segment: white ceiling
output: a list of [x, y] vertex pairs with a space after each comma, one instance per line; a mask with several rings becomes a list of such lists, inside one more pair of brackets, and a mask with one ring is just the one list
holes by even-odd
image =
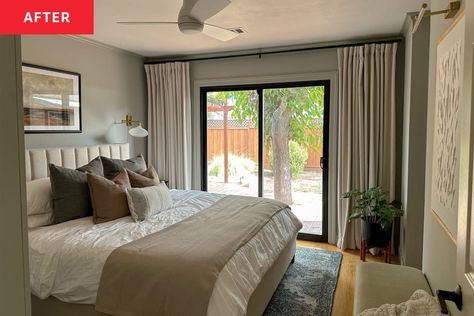
[[221, 42], [201, 34], [189, 35], [181, 34], [176, 25], [144, 25], [136, 26], [115, 24], [119, 21], [136, 21], [140, 20], [157, 21], [176, 21], [183, 0], [95, 0], [95, 34], [86, 38], [133, 52], [145, 56], [162, 56], [185, 55], [271, 47], [334, 41], [399, 34], [407, 12], [417, 11], [424, 0], [232, 0], [230, 5], [206, 22], [228, 28], [233, 27], [243, 27], [248, 33], [227, 42]]

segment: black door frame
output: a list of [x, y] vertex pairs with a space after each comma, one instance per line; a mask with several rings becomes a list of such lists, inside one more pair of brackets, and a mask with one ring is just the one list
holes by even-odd
[[200, 100], [201, 146], [201, 190], [207, 191], [207, 152], [207, 92], [253, 90], [257, 92], [258, 96], [258, 124], [259, 128], [258, 133], [259, 138], [258, 161], [258, 170], [259, 176], [258, 195], [263, 196], [263, 151], [264, 129], [259, 127], [263, 126], [264, 109], [263, 98], [263, 90], [268, 89], [305, 87], [314, 86], [324, 86], [324, 111], [323, 134], [323, 182], [323, 219], [322, 223], [323, 235], [316, 235], [305, 233], [298, 233], [298, 239], [322, 242], [328, 242], [328, 171], [330, 166], [329, 161], [329, 120], [331, 92], [330, 88], [331, 84], [330, 80], [317, 80], [313, 81], [304, 81], [240, 85], [206, 86], [200, 88]]

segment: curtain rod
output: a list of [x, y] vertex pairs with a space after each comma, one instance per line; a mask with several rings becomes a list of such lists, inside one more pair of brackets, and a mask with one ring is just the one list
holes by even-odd
[[260, 58], [264, 55], [278, 54], [299, 52], [308, 51], [339, 48], [346, 47], [350, 47], [371, 44], [384, 44], [402, 42], [402, 37], [397, 37], [397, 38], [381, 40], [363, 41], [355, 43], [326, 45], [311, 47], [298, 48], [282, 50], [268, 51], [257, 52], [236, 54], [216, 56], [202, 57], [198, 57], [180, 58], [165, 60], [150, 61], [146, 61], [145, 64], [159, 64], [175, 62], [184, 62], [201, 61], [219, 59], [224, 59], [246, 57], [257, 56]]

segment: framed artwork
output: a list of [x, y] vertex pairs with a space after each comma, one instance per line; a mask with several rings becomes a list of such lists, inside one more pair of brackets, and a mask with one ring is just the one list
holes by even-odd
[[436, 78], [436, 88], [432, 164], [431, 199], [431, 208], [452, 240], [456, 243], [458, 212], [459, 171], [460, 125], [459, 113], [462, 100], [463, 67], [464, 59], [464, 41], [465, 19], [462, 13], [439, 40], [437, 47]]
[[24, 127], [25, 133], [78, 133], [82, 132], [81, 111], [80, 74], [56, 69], [49, 68], [28, 64], [23, 64], [22, 69], [23, 97], [24, 119]]

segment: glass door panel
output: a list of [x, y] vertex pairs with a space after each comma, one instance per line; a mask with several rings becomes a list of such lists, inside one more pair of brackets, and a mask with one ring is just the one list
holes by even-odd
[[259, 151], [258, 112], [258, 95], [256, 90], [242, 90], [238, 91], [225, 91], [207, 92], [206, 96], [207, 108], [207, 188], [208, 192], [252, 196], [259, 196], [258, 155]]
[[236, 87], [206, 88], [201, 89], [203, 150], [202, 154], [203, 170], [202, 188], [210, 192], [217, 193], [265, 197], [280, 200], [290, 205], [294, 213], [303, 223], [303, 228], [297, 238], [321, 241], [327, 241], [327, 160], [329, 108], [329, 81], [319, 81], [290, 84], [270, 84]]
[[303, 223], [303, 229], [299, 232], [312, 235], [323, 235], [323, 174], [320, 164], [323, 154], [324, 108], [324, 86], [312, 86], [306, 87], [263, 89], [264, 136], [263, 183], [263, 196], [280, 200], [290, 205], [294, 213]]

